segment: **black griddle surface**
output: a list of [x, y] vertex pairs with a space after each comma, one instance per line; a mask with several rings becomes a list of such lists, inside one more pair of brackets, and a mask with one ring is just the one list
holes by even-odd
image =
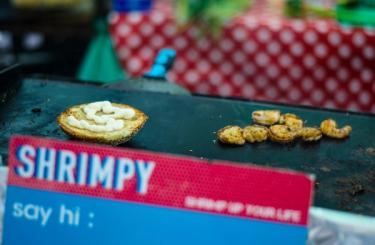
[[[314, 205], [322, 207], [375, 216], [375, 116], [367, 114], [346, 113], [308, 108], [211, 98], [171, 95], [146, 92], [124, 92], [89, 86], [68, 83], [50, 82], [35, 79], [25, 81], [13, 99], [0, 107], [0, 152], [3, 156], [7, 155], [9, 137], [14, 134], [41, 136], [66, 140], [70, 139], [59, 128], [56, 122], [57, 116], [68, 107], [78, 104], [104, 100], [129, 104], [145, 112], [150, 118], [143, 129], [130, 142], [118, 147], [124, 147], [191, 156], [201, 158], [227, 160], [242, 163], [254, 163], [260, 165], [291, 169], [315, 174], [317, 178]], [[222, 145], [216, 141], [216, 130], [230, 124], [245, 126], [249, 124], [251, 112], [260, 109], [275, 109], [296, 114], [307, 120], [307, 125], [318, 126], [321, 121], [327, 118], [333, 118], [341, 125], [348, 124], [353, 127], [352, 136], [346, 140], [334, 140], [325, 138], [317, 143], [305, 143], [301, 142], [285, 145], [269, 142], [238, 147]]]

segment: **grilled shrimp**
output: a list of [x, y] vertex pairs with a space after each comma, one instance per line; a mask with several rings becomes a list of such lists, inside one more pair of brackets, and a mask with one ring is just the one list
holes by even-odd
[[352, 127], [348, 125], [343, 127], [344, 128], [337, 128], [337, 122], [332, 119], [326, 119], [321, 123], [320, 128], [323, 134], [329, 137], [334, 138], [341, 139], [345, 138], [349, 136], [352, 130]]
[[284, 143], [292, 142], [297, 136], [297, 132], [293, 130], [289, 127], [285, 125], [274, 125], [270, 127], [269, 136], [269, 138], [273, 141], [277, 142]]
[[242, 135], [243, 131], [241, 127], [237, 126], [230, 125], [221, 129], [217, 132], [217, 136], [219, 140], [223, 143], [228, 144], [240, 145], [244, 145], [246, 141], [245, 140]]
[[299, 130], [303, 128], [303, 124], [304, 124], [302, 119], [296, 115], [295, 114], [287, 113], [288, 114], [281, 115], [279, 122], [281, 124], [283, 124], [289, 127], [293, 130]]
[[243, 129], [243, 136], [247, 142], [253, 143], [256, 142], [261, 142], [267, 140], [268, 136], [268, 128], [267, 128], [263, 126], [255, 125], [251, 125], [246, 127]]
[[252, 118], [255, 123], [263, 125], [272, 125], [278, 122], [280, 118], [280, 111], [276, 110], [257, 110], [259, 111], [254, 111], [252, 114]]
[[306, 127], [299, 130], [299, 136], [305, 141], [317, 141], [321, 139], [322, 137], [322, 133], [320, 129], [311, 127]]

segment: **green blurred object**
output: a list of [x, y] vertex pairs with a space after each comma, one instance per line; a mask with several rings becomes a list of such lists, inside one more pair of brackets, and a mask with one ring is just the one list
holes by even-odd
[[[308, 17], [331, 18], [335, 18], [336, 16], [335, 4], [328, 4], [323, 1], [309, 0], [284, 0], [284, 15], [290, 17], [295, 17], [299, 18], [304, 17]], [[346, 1], [352, 1], [350, 0], [343, 0]]]
[[358, 0], [337, 0], [337, 4], [342, 5], [354, 4], [358, 2]]
[[339, 5], [352, 6], [360, 6], [371, 7], [375, 7], [375, 0], [337, 0], [337, 4]]
[[300, 17], [304, 16], [304, 5], [303, 0], [286, 0], [284, 11], [286, 16], [293, 17]]
[[180, 1], [176, 1], [176, 19], [178, 24], [183, 25], [189, 23], [194, 20], [198, 19], [201, 14], [202, 16], [202, 14], [206, 8], [210, 3], [209, 2], [210, 0], [195, 1], [193, 0], [178, 0]]
[[202, 18], [204, 22], [207, 26], [207, 29], [210, 30], [214, 38], [219, 38], [221, 34], [222, 28], [223, 25], [228, 22], [234, 17], [249, 7], [251, 1], [247, 0], [238, 0], [236, 1], [223, 1], [219, 4], [212, 4], [206, 9], [205, 14]]
[[87, 50], [80, 67], [77, 77], [78, 79], [83, 81], [94, 82], [96, 81], [101, 82], [108, 83], [125, 79], [126, 75], [120, 65], [119, 61], [113, 48], [111, 38], [107, 28], [107, 24], [105, 20], [101, 19], [95, 23], [96, 36], [92, 40]]
[[337, 15], [337, 20], [342, 23], [347, 24], [349, 24], [359, 26], [370, 26], [375, 27], [375, 5], [371, 6], [371, 1], [364, 1], [364, 4], [348, 5], [346, 5], [338, 4], [336, 9]]
[[332, 8], [326, 8], [322, 6], [308, 5], [306, 7], [306, 11], [308, 16], [316, 16], [324, 18], [336, 18], [336, 11], [334, 7]]
[[176, 15], [177, 23], [181, 26], [187, 26], [192, 23], [195, 23], [199, 25], [203, 34], [207, 33], [217, 38], [221, 35], [222, 27], [233, 18], [237, 15], [246, 10], [250, 7], [252, 0], [180, 0], [176, 2]]

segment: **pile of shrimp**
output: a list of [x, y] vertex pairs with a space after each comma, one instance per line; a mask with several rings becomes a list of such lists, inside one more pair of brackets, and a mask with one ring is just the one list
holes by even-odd
[[[306, 127], [303, 119], [296, 115], [289, 113], [283, 114], [278, 110], [257, 110], [252, 113], [252, 120], [254, 123], [240, 130], [239, 137], [242, 133], [242, 142], [254, 143], [268, 140], [281, 143], [289, 143], [299, 138], [307, 142], [319, 141], [324, 136], [337, 139], [343, 139], [348, 138], [353, 128], [348, 125], [341, 128], [339, 128], [336, 121], [332, 119], [327, 119], [321, 122], [320, 127]], [[227, 140], [222, 140], [219, 134], [218, 138], [221, 142], [229, 144]]]

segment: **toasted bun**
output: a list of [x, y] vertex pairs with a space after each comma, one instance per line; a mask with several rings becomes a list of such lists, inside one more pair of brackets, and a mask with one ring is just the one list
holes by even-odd
[[112, 103], [112, 105], [117, 107], [133, 109], [135, 112], [135, 116], [131, 119], [120, 119], [124, 121], [124, 126], [122, 129], [111, 132], [94, 132], [84, 129], [77, 128], [72, 126], [68, 123], [68, 117], [73, 116], [79, 119], [83, 119], [94, 124], [94, 121], [87, 119], [81, 107], [86, 104], [77, 105], [72, 107], [61, 113], [57, 119], [58, 124], [64, 132], [70, 136], [84, 141], [114, 145], [118, 145], [123, 143], [131, 139], [144, 125], [148, 118], [143, 112], [126, 104], [122, 104]]

